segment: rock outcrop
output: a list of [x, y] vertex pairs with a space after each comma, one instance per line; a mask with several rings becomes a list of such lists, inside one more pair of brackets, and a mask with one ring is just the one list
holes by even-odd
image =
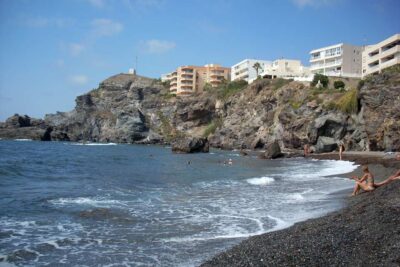
[[199, 138], [196, 137], [192, 138], [182, 138], [178, 139], [172, 143], [172, 151], [176, 153], [191, 153], [202, 152], [206, 153], [209, 152], [209, 144], [207, 139], [205, 138]]
[[334, 143], [343, 142], [347, 150], [377, 150], [400, 151], [400, 105], [398, 105], [400, 88], [400, 71], [398, 67], [365, 80], [365, 84], [358, 91], [357, 99], [358, 109], [352, 112], [340, 111], [336, 104], [347, 93], [338, 91], [319, 90], [310, 88], [308, 84], [278, 79], [257, 81], [243, 89], [224, 97], [212, 90], [201, 94], [185, 97], [172, 97], [162, 83], [156, 80], [130, 74], [121, 74], [113, 76], [100, 83], [100, 87], [76, 98], [76, 108], [69, 112], [62, 112], [46, 115], [44, 120], [37, 120], [24, 116], [13, 116], [0, 125], [0, 138], [12, 139], [19, 138], [29, 138], [39, 140], [53, 140], [156, 144], [175, 143], [181, 139], [206, 136], [211, 147], [226, 149], [266, 149], [277, 143], [282, 151], [289, 149], [301, 149], [306, 142], [320, 151], [330, 151], [337, 148]]
[[278, 141], [274, 141], [273, 143], [268, 146], [265, 153], [263, 155], [262, 153], [262, 158], [269, 159], [275, 159], [281, 157], [285, 156], [284, 155], [281, 151]]
[[51, 132], [52, 128], [46, 124], [43, 120], [31, 118], [26, 115], [22, 116], [18, 114], [16, 114], [8, 118], [4, 123], [0, 123], [0, 137], [6, 139], [27, 139], [36, 140], [47, 141], [51, 140], [49, 134]]

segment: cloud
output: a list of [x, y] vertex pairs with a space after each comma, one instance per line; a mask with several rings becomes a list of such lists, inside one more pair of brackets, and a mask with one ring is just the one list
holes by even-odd
[[38, 28], [53, 27], [62, 28], [72, 26], [75, 24], [75, 20], [70, 18], [56, 18], [36, 17], [29, 17], [31, 18], [26, 18], [22, 19], [24, 25], [29, 26], [27, 27]]
[[123, 9], [127, 8], [132, 11], [143, 11], [148, 9], [152, 9], [161, 7], [165, 2], [165, 0], [87, 0], [87, 2], [91, 5], [96, 8], [104, 8], [114, 6], [122, 7]]
[[71, 43], [69, 44], [68, 45], [68, 49], [69, 53], [73, 56], [77, 56], [81, 54], [85, 49], [85, 45], [84, 44], [76, 43]]
[[95, 7], [97, 8], [101, 8], [105, 7], [106, 3], [106, 1], [104, 0], [88, 0], [89, 4], [90, 4]]
[[123, 24], [113, 21], [109, 19], [95, 19], [91, 21], [92, 30], [94, 34], [95, 35], [99, 37], [102, 36], [110, 36], [118, 33], [122, 31], [123, 29]]
[[292, 0], [292, 2], [296, 5], [301, 8], [308, 6], [313, 7], [327, 6], [333, 4], [338, 1], [336, 0]]
[[197, 25], [200, 29], [206, 33], [213, 34], [220, 34], [226, 31], [225, 30], [223, 27], [218, 26], [215, 24], [207, 20], [203, 20], [198, 22]]
[[175, 43], [170, 41], [160, 40], [152, 39], [154, 40], [151, 40], [145, 41], [141, 43], [142, 49], [145, 53], [152, 54], [160, 54], [165, 53], [175, 48], [176, 46], [176, 44]]
[[165, 0], [122, 0], [122, 3], [128, 8], [132, 11], [143, 11], [149, 9], [160, 8], [165, 2]]
[[74, 75], [69, 77], [69, 82], [71, 82], [73, 84], [81, 86], [87, 84], [89, 80], [89, 78], [85, 75]]
[[57, 67], [62, 68], [65, 66], [65, 61], [62, 59], [57, 59], [55, 63]]

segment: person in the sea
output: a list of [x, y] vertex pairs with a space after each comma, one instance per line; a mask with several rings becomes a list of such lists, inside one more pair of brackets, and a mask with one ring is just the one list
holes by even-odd
[[385, 180], [379, 183], [375, 183], [374, 185], [375, 187], [379, 187], [387, 184], [391, 182], [396, 180], [400, 180], [400, 170], [396, 171], [394, 175], [388, 176], [390, 177]]
[[362, 189], [367, 192], [371, 192], [371, 191], [375, 190], [374, 176], [373, 175], [369, 170], [368, 166], [366, 165], [365, 165], [362, 167], [363, 175], [362, 177], [352, 176], [351, 178], [355, 180], [356, 184], [353, 191], [352, 196], [354, 196], [358, 194], [360, 190], [361, 189]]
[[308, 144], [307, 142], [304, 146], [304, 157], [307, 157], [309, 155], [310, 151], [310, 149]]
[[339, 146], [339, 159], [342, 160], [342, 155], [345, 150], [345, 148], [343, 143], [340, 143]]

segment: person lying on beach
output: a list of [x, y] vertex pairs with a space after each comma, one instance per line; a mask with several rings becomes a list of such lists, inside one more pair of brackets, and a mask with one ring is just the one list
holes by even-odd
[[371, 192], [371, 191], [375, 190], [374, 177], [370, 171], [369, 170], [367, 165], [362, 166], [362, 170], [364, 174], [361, 178], [359, 178], [356, 176], [352, 176], [351, 178], [355, 180], [356, 184], [353, 191], [352, 196], [354, 196], [358, 194], [360, 189], [362, 189], [367, 192]]
[[390, 177], [383, 181], [379, 183], [375, 183], [374, 185], [375, 187], [379, 187], [387, 184], [391, 182], [396, 180], [400, 180], [400, 170], [398, 170], [395, 174], [390, 176]]

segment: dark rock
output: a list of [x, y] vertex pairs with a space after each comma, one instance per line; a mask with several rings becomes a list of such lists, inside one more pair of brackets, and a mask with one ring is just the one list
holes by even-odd
[[20, 114], [15, 114], [7, 119], [5, 123], [5, 126], [8, 128], [14, 128], [27, 127], [31, 126], [30, 121], [30, 117], [26, 115], [22, 116], [18, 115]]
[[193, 137], [195, 138], [182, 138], [175, 141], [172, 145], [172, 151], [176, 153], [186, 153], [205, 152], [205, 153], [209, 152], [209, 144], [207, 139], [205, 138], [199, 138]]
[[272, 144], [268, 145], [268, 146], [265, 153], [264, 154], [264, 158], [269, 159], [275, 159], [281, 157], [285, 156], [284, 155], [281, 151], [278, 141], [274, 141]]
[[338, 145], [336, 140], [330, 137], [322, 136], [320, 136], [315, 147], [315, 152], [319, 153], [335, 151], [333, 150], [337, 149]]

